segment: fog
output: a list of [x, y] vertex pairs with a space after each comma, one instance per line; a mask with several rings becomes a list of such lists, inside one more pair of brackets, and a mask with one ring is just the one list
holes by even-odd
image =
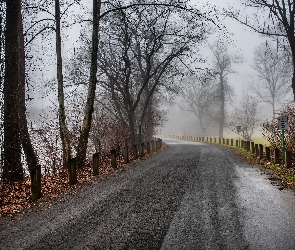
[[[251, 84], [259, 84], [259, 80], [257, 79], [255, 70], [253, 68], [254, 49], [262, 43], [272, 42], [267, 36], [256, 33], [249, 28], [228, 17], [223, 17], [223, 23], [226, 27], [229, 37], [234, 41], [234, 45], [229, 47], [229, 52], [232, 53], [238, 52], [242, 54], [243, 58], [243, 63], [233, 66], [236, 72], [228, 75], [228, 81], [231, 86], [234, 87], [235, 95], [233, 102], [226, 105], [227, 115], [230, 116], [233, 109], [238, 103], [243, 93], [249, 92], [251, 88]], [[203, 131], [198, 124], [198, 119], [192, 114], [181, 108], [179, 104], [182, 100], [180, 96], [170, 109], [167, 117], [167, 121], [159, 131], [162, 135], [184, 135], [201, 136]], [[257, 118], [261, 123], [268, 119], [272, 119], [271, 107], [269, 104], [260, 102], [258, 109], [258, 116]], [[227, 8], [230, 6], [234, 6], [238, 9], [241, 5], [239, 0], [229, 0], [217, 1], [210, 1], [209, 3], [215, 5], [218, 9]], [[292, 92], [290, 87], [290, 94], [287, 95], [281, 103], [277, 105], [277, 110], [285, 104], [292, 102]], [[212, 62], [213, 56], [212, 51], [205, 49], [203, 55], [208, 58], [208, 62], [204, 66], [210, 68], [210, 59]], [[209, 136], [218, 136], [218, 126], [211, 126], [206, 133]], [[193, 0], [192, 3], [198, 6], [209, 2], [205, 0]], [[261, 130], [259, 125], [255, 130], [253, 137], [261, 137]], [[208, 41], [212, 43], [219, 38], [217, 34], [213, 34]], [[236, 134], [225, 128], [224, 135], [227, 136]], [[247, 14], [251, 15], [251, 11]]]

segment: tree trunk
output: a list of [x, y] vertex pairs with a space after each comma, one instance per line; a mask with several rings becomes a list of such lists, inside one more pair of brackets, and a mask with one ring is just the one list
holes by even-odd
[[61, 38], [60, 15], [60, 5], [59, 0], [55, 0], [55, 10], [56, 32], [56, 44], [57, 66], [57, 70], [58, 92], [58, 97], [59, 107], [58, 111], [59, 115], [59, 125], [63, 151], [63, 168], [67, 170], [68, 164], [68, 162], [71, 157], [71, 150], [70, 139], [68, 130], [66, 122], [66, 118], [64, 100], [63, 76], [62, 70], [62, 66], [61, 43]]
[[[294, 99], [295, 102], [295, 58], [293, 60], [293, 71], [292, 82], [292, 86]], [[293, 57], [295, 57], [295, 54], [294, 55]]]
[[4, 155], [3, 180], [10, 182], [19, 181], [23, 180], [23, 175], [21, 159], [21, 140], [19, 116], [19, 92], [18, 94], [20, 83], [20, 59], [22, 53], [20, 53], [21, 37], [19, 33], [21, 20], [21, 0], [6, 0], [6, 22], [5, 45], [5, 67], [4, 90]]
[[225, 119], [225, 98], [224, 87], [224, 83], [223, 72], [221, 72], [220, 75], [220, 89], [221, 103], [221, 107], [220, 112], [221, 110], [221, 115], [219, 123], [219, 138], [223, 138], [223, 134]]
[[91, 125], [93, 109], [94, 101], [96, 86], [97, 62], [98, 44], [99, 38], [98, 34], [99, 24], [99, 20], [101, 4], [101, 0], [93, 0], [93, 23], [92, 40], [91, 63], [90, 74], [87, 99], [86, 106], [84, 112], [84, 117], [79, 140], [77, 151], [77, 167], [82, 169], [86, 156], [87, 146]]
[[18, 32], [20, 37], [19, 52], [19, 71], [20, 73], [19, 78], [20, 82], [19, 89], [19, 109], [20, 129], [21, 135], [22, 145], [30, 173], [30, 174], [35, 173], [35, 169], [38, 163], [36, 153], [31, 142], [31, 141], [28, 129], [26, 111], [26, 105], [25, 100], [26, 92], [25, 85], [26, 87], [25, 72], [25, 56], [24, 39], [23, 30], [22, 17], [18, 18], [19, 24], [19, 28]]
[[131, 146], [137, 143], [136, 138], [135, 128], [134, 113], [130, 111], [128, 116], [130, 135], [131, 139], [130, 137]]

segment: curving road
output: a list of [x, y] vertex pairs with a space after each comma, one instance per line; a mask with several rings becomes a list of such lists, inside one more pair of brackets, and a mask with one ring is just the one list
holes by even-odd
[[293, 192], [285, 190], [281, 191], [270, 183], [266, 176], [261, 174], [258, 169], [242, 161], [228, 150], [217, 145], [209, 145], [200, 143], [166, 140], [169, 146], [164, 152], [158, 153], [149, 158], [133, 163], [96, 180], [87, 189], [80, 191], [69, 199], [55, 205], [50, 209], [27, 215], [19, 220], [13, 221], [6, 219], [0, 220], [0, 249], [137, 249], [173, 249], [177, 250], [184, 249], [192, 250], [197, 249], [270, 249], [295, 250], [295, 197]]

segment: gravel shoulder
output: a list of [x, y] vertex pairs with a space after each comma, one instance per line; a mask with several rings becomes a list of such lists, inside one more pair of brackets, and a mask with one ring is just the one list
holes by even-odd
[[242, 201], [241, 191], [236, 184], [241, 177], [236, 169], [238, 160], [231, 152], [220, 147], [198, 143], [186, 144], [172, 144], [163, 152], [156, 154], [149, 158], [133, 163], [95, 180], [84, 189], [54, 205], [49, 209], [25, 215], [18, 220], [11, 221], [7, 218], [0, 220], [0, 249], [254, 249], [248, 232], [249, 228], [247, 207]]

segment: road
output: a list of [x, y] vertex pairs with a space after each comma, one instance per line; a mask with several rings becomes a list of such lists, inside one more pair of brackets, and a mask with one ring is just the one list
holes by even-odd
[[50, 209], [26, 215], [19, 220], [11, 221], [7, 219], [0, 220], [0, 249], [139, 249], [173, 249], [177, 250], [184, 249], [192, 250], [197, 249], [270, 249], [295, 250], [295, 199], [294, 192], [279, 189], [271, 184], [266, 175], [261, 174], [257, 168], [246, 163], [227, 149], [220, 146], [193, 142], [166, 140], [168, 146], [165, 151], [155, 154], [151, 157], [132, 163], [105, 176], [99, 177], [88, 187], [66, 200], [53, 205]]

